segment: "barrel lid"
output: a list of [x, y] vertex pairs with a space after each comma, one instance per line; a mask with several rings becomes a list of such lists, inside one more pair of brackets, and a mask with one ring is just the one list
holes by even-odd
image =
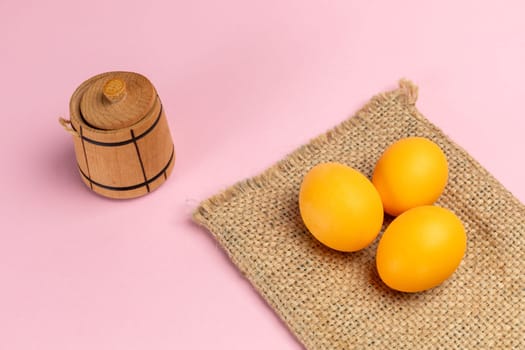
[[145, 77], [139, 74], [131, 72], [114, 72], [93, 81], [86, 89], [81, 98], [80, 105], [80, 109], [82, 117], [86, 123], [95, 128], [106, 130], [114, 130], [132, 126], [146, 116], [152, 109], [154, 105], [156, 97], [156, 93], [155, 89], [149, 80]]

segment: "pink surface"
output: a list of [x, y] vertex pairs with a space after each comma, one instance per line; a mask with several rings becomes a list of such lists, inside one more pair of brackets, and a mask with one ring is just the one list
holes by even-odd
[[[57, 1], [4, 0], [0, 2], [0, 90], [3, 124], [1, 136], [2, 185], [0, 235], [0, 349], [19, 349], [301, 349], [301, 345], [229, 261], [210, 235], [190, 222], [190, 214], [199, 201], [239, 180], [256, 174], [303, 143], [351, 115], [374, 93], [395, 87], [398, 79], [406, 76], [420, 86], [419, 109], [474, 156], [523, 202], [525, 198], [523, 157], [525, 121], [522, 111], [525, 75], [524, 2], [444, 1], [425, 6], [419, 1], [223, 1]], [[58, 125], [57, 117], [68, 116], [68, 99], [79, 83], [93, 75], [110, 70], [132, 70], [147, 75], [157, 88], [166, 109], [178, 156], [172, 177], [159, 190], [143, 198], [126, 201], [107, 200], [88, 191], [77, 174], [71, 137]]]

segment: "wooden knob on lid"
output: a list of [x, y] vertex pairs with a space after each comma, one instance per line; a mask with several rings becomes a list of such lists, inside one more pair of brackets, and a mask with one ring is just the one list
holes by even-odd
[[103, 94], [107, 100], [111, 102], [111, 103], [115, 103], [121, 101], [125, 97], [126, 93], [126, 85], [124, 81], [117, 78], [109, 80], [104, 86], [103, 89]]

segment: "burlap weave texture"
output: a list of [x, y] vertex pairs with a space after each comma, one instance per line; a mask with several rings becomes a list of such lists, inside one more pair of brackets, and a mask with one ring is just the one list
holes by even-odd
[[[398, 89], [376, 96], [354, 116], [298, 149], [258, 176], [240, 182], [223, 192], [203, 202], [195, 212], [194, 220], [209, 230], [235, 264], [307, 349], [525, 349], [525, 207], [473, 158], [416, 110], [417, 87], [403, 79]], [[455, 211], [465, 225], [468, 237], [467, 252], [460, 266], [453, 276], [441, 285], [426, 292], [411, 294], [392, 291], [381, 282], [375, 269], [375, 253], [378, 239], [369, 248], [353, 253], [340, 253], [324, 247], [311, 236], [302, 223], [298, 208], [298, 191], [303, 176], [313, 166], [321, 162], [338, 161], [354, 167], [370, 177], [376, 162], [386, 147], [395, 141], [406, 136], [424, 136], [436, 142], [446, 153], [450, 169], [447, 187], [436, 204]]]

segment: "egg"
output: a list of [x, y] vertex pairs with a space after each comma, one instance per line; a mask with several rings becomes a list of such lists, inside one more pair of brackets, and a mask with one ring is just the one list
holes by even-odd
[[300, 214], [307, 229], [318, 241], [331, 248], [339, 251], [350, 252], [359, 250], [369, 245], [377, 236], [382, 226], [384, 212], [379, 194], [368, 178], [355, 169], [343, 164], [335, 162], [318, 164], [308, 171], [301, 184], [299, 194], [299, 204]]
[[395, 218], [386, 229], [379, 242], [376, 254], [376, 263], [378, 274], [385, 284], [395, 290], [406, 292], [417, 292], [429, 289], [439, 285], [453, 274], [459, 265], [465, 253], [467, 241], [465, 230], [461, 221], [454, 213], [447, 209], [436, 206], [421, 206], [409, 210]]
[[376, 164], [372, 177], [372, 181], [381, 197], [384, 209], [388, 214], [396, 216], [407, 210], [417, 206], [433, 204], [442, 193], [446, 185], [448, 177], [448, 163], [445, 155], [438, 145], [428, 139], [421, 137], [410, 137], [399, 140], [386, 149]]

